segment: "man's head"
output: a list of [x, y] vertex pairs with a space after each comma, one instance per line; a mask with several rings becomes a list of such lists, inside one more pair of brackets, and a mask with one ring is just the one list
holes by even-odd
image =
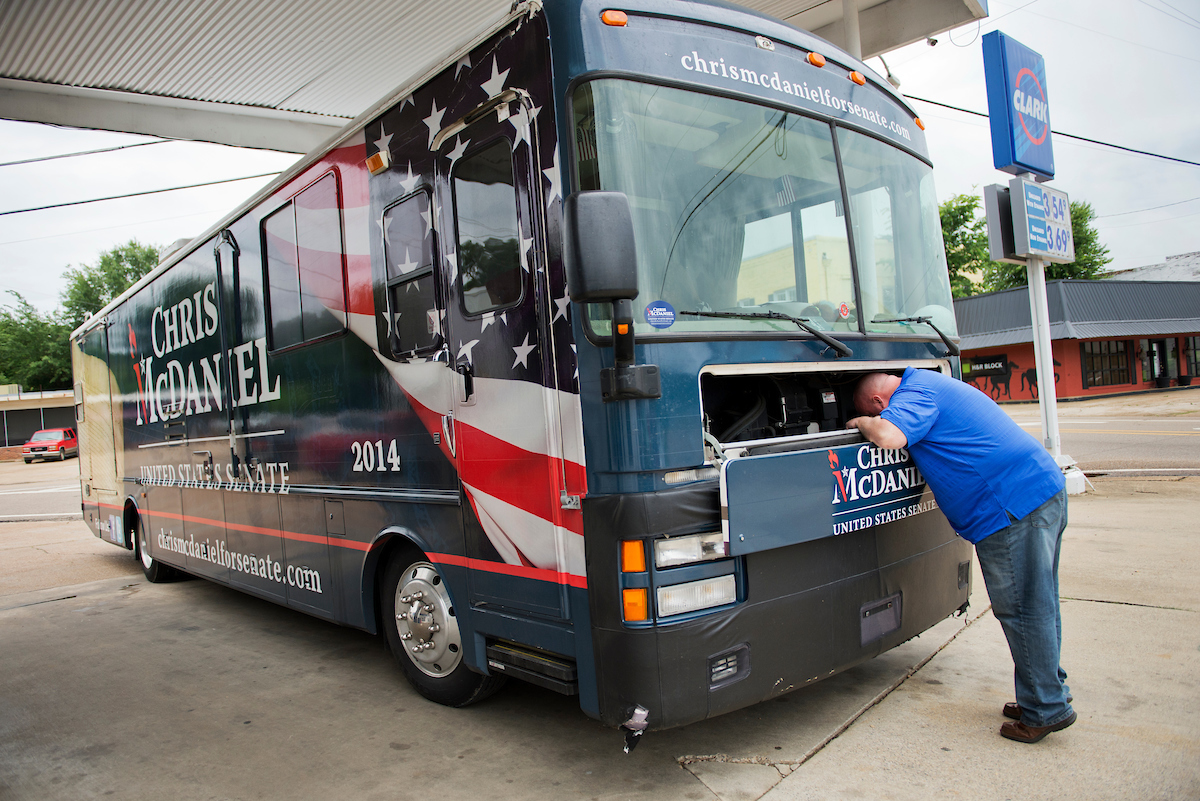
[[854, 393], [854, 402], [857, 410], [864, 415], [878, 416], [888, 405], [892, 394], [901, 382], [901, 377], [879, 372], [866, 374], [859, 382]]

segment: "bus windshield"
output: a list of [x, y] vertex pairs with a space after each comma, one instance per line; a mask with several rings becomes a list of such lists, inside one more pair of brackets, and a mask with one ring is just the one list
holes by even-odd
[[[927, 317], [948, 336], [956, 333], [931, 167], [912, 155], [869, 136], [795, 113], [695, 92], [616, 79], [600, 79], [579, 86], [573, 99], [578, 188], [622, 191], [628, 197], [632, 211], [639, 265], [639, 293], [634, 317], [638, 333], [721, 333], [797, 331], [795, 324], [779, 319], [708, 318], [684, 312], [784, 313], [828, 332], [907, 333], [935, 337], [930, 328], [898, 318]], [[588, 314], [596, 333], [607, 334], [609, 307], [594, 303]]]

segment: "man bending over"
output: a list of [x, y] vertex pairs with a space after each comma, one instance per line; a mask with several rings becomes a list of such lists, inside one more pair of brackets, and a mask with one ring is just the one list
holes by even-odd
[[855, 391], [855, 406], [863, 415], [847, 422], [880, 449], [907, 448], [953, 528], [975, 546], [995, 617], [1001, 622], [1014, 663], [1016, 702], [1004, 705], [1003, 714], [1014, 720], [1001, 726], [1002, 737], [1031, 744], [1074, 723], [1077, 718], [1060, 664], [1061, 632], [1058, 573], [1062, 534], [1067, 524], [1067, 500], [1063, 473], [1043, 447], [1009, 418], [991, 399], [970, 385], [937, 372], [908, 367], [901, 376], [875, 372], [862, 378]]

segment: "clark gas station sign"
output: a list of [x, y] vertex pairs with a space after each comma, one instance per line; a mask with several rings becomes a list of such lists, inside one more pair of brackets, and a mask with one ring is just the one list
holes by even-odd
[[982, 40], [994, 165], [999, 170], [1014, 174], [1033, 173], [1039, 182], [1052, 179], [1055, 173], [1052, 146], [1048, 93], [1044, 60], [1041, 55], [998, 31], [985, 34]]

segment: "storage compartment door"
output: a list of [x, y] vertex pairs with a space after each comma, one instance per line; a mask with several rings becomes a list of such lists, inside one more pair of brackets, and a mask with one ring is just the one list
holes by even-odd
[[922, 476], [906, 450], [881, 450], [867, 442], [833, 447], [729, 458], [722, 466], [721, 481], [722, 523], [729, 554], [740, 555], [768, 550], [881, 525], [937, 508]]

